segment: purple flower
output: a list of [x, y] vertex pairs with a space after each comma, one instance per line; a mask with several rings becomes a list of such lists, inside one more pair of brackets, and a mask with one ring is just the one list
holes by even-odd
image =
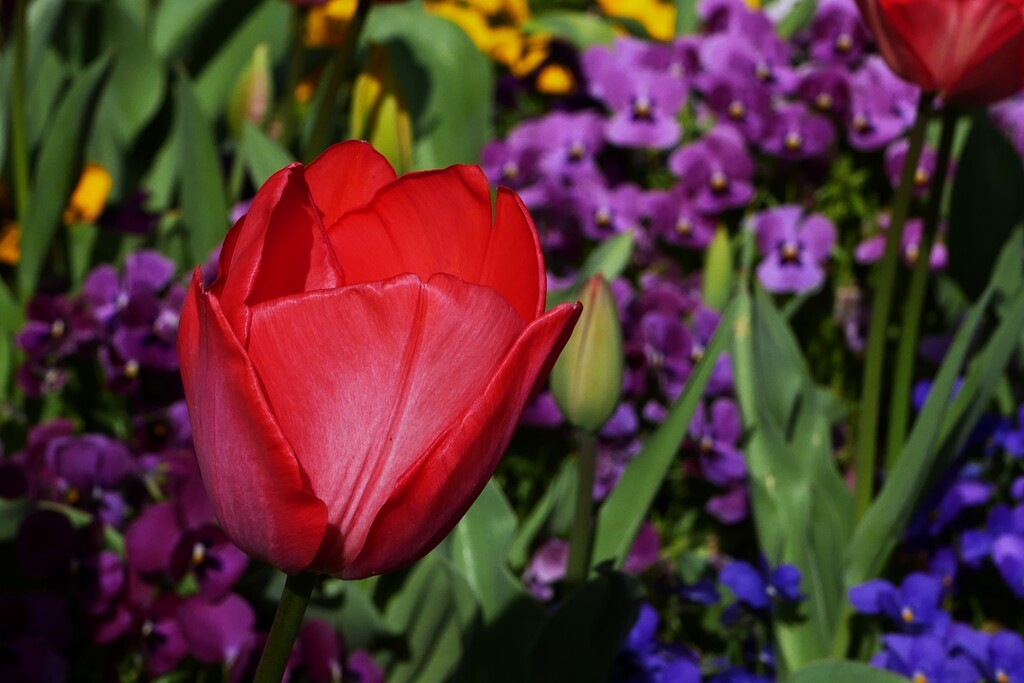
[[947, 592], [953, 587], [959, 567], [959, 563], [956, 554], [952, 548], [945, 547], [936, 551], [929, 562], [928, 571], [929, 574], [940, 580], [944, 588]]
[[181, 631], [190, 653], [203, 663], [223, 663], [228, 669], [237, 664], [244, 666], [246, 656], [255, 643], [255, 612], [249, 603], [239, 595], [231, 593], [218, 602], [212, 602], [200, 595], [188, 599], [178, 608], [178, 619]]
[[1014, 148], [1024, 157], [1024, 96], [1019, 94], [1003, 101], [991, 107], [989, 111], [993, 121], [1007, 136]]
[[641, 606], [637, 620], [630, 631], [615, 664], [614, 680], [632, 683], [701, 683], [701, 674], [695, 655], [678, 646], [668, 646], [658, 642], [656, 638], [658, 626], [658, 612], [650, 605], [644, 602]]
[[613, 112], [605, 127], [605, 137], [611, 143], [625, 147], [663, 149], [674, 146], [682, 133], [677, 117], [685, 102], [687, 92], [681, 80], [671, 75], [640, 68], [629, 69], [618, 67], [612, 67], [590, 75], [593, 83], [600, 83], [601, 99]]
[[544, 542], [535, 552], [523, 574], [523, 582], [533, 595], [543, 601], [551, 600], [554, 595], [553, 585], [564, 579], [568, 568], [569, 552], [569, 544], [564, 540], [557, 538], [551, 538]]
[[993, 486], [985, 482], [969, 479], [958, 479], [947, 489], [934, 510], [930, 515], [931, 521], [929, 532], [932, 536], [937, 536], [965, 510], [982, 506], [988, 503], [993, 491]]
[[825, 274], [821, 264], [828, 256], [835, 243], [835, 232], [831, 222], [823, 216], [816, 214], [805, 215], [800, 206], [784, 205], [758, 213], [753, 220], [760, 251], [765, 258], [758, 267], [757, 274], [766, 289], [775, 293], [804, 292], [816, 289], [823, 282]]
[[1015, 526], [1014, 515], [1010, 508], [1002, 504], [996, 504], [990, 511], [984, 528], [967, 530], [962, 535], [960, 541], [960, 557], [964, 564], [975, 569], [991, 554], [993, 544], [996, 538], [1013, 531]]
[[[677, 316], [654, 310], [643, 315], [636, 329], [634, 338], [627, 341], [625, 346], [627, 357], [639, 362], [635, 365], [646, 369], [647, 373], [654, 376], [663, 395], [671, 401], [679, 395], [692, 369], [691, 357], [692, 345], [690, 332], [682, 320]], [[643, 387], [632, 387], [638, 393], [643, 393]]]
[[1005, 533], [996, 538], [992, 545], [991, 552], [992, 559], [1010, 590], [1019, 598], [1024, 598], [1024, 537], [1018, 533]]
[[[890, 183], [894, 189], [898, 188], [900, 182], [905, 159], [909, 148], [909, 141], [904, 138], [895, 141], [886, 148], [884, 159], [885, 172]], [[913, 193], [919, 197], [927, 192], [937, 163], [937, 153], [932, 147], [926, 144], [923, 148], [913, 178]]]
[[700, 459], [702, 473], [707, 480], [719, 486], [725, 486], [744, 480], [747, 472], [743, 456], [736, 446], [741, 434], [741, 427], [739, 411], [734, 401], [727, 398], [718, 398], [711, 403], [709, 411], [702, 402], [698, 405], [691, 423], [689, 432], [697, 447]]
[[701, 62], [706, 72], [727, 75], [749, 83], [761, 83], [778, 93], [790, 92], [795, 83], [793, 72], [790, 66], [790, 48], [772, 31], [757, 33], [721, 33], [707, 37], [700, 49]]
[[1020, 406], [1017, 413], [1016, 425], [1013, 427], [1008, 426], [998, 432], [996, 438], [1008, 454], [1014, 458], [1021, 458], [1024, 454], [1024, 406]]
[[718, 117], [719, 122], [735, 127], [752, 143], [759, 142], [765, 133], [771, 117], [771, 93], [767, 86], [759, 83], [749, 83], [728, 74], [709, 74], [700, 82], [708, 106]]
[[979, 672], [965, 655], [948, 655], [946, 647], [940, 639], [932, 635], [913, 636], [901, 634], [886, 634], [882, 638], [885, 649], [870, 661], [873, 666], [889, 670], [917, 681], [926, 681], [930, 683], [975, 683], [980, 677]]
[[770, 19], [763, 12], [751, 10], [743, 0], [707, 0], [699, 4], [699, 13], [703, 21], [705, 33], [712, 34], [725, 32], [749, 36], [752, 41], [762, 36], [775, 34], [775, 29]]
[[749, 498], [747, 485], [743, 483], [738, 483], [731, 486], [725, 493], [711, 497], [705, 505], [705, 510], [722, 524], [731, 525], [739, 523], [747, 518], [749, 510]]
[[48, 443], [44, 457], [48, 469], [53, 478], [51, 484], [53, 496], [64, 502], [97, 514], [100, 519], [113, 526], [119, 527], [126, 513], [125, 504], [119, 491], [114, 490], [130, 476], [136, 473], [136, 467], [126, 447], [120, 442], [97, 433], [78, 436], [65, 436], [56, 438]]
[[811, 59], [823, 63], [847, 66], [855, 64], [863, 55], [869, 41], [869, 35], [861, 20], [857, 5], [851, 0], [824, 0], [818, 7], [817, 12], [806, 34], [808, 45], [807, 51]]
[[971, 632], [958, 640], [957, 644], [973, 661], [980, 671], [984, 680], [999, 683], [1012, 683], [1024, 679], [1024, 640], [1019, 633], [1004, 631], [990, 635], [982, 632]]
[[[885, 249], [886, 237], [885, 233], [888, 229], [888, 216], [882, 216], [878, 221], [881, 233], [862, 242], [857, 246], [854, 255], [856, 262], [863, 264], [874, 263], [882, 259]], [[903, 262], [908, 266], [912, 267], [919, 257], [921, 241], [923, 237], [923, 220], [918, 218], [911, 218], [906, 221], [902, 238], [901, 253]], [[930, 269], [934, 271], [944, 269], [948, 263], [948, 254], [945, 244], [940, 240], [936, 240], [932, 248], [930, 259]]]
[[877, 579], [851, 588], [849, 592], [849, 600], [858, 612], [871, 615], [885, 615], [905, 629], [911, 632], [920, 633], [938, 623], [940, 615], [944, 614], [940, 608], [943, 592], [942, 581], [928, 574], [916, 572], [907, 576], [899, 589], [888, 581]]
[[552, 428], [559, 426], [564, 422], [564, 418], [550, 391], [541, 391], [527, 407], [520, 420], [520, 424], [531, 427]]
[[912, 124], [916, 115], [914, 104], [917, 98], [917, 89], [897, 78], [878, 56], [870, 56], [851, 78], [851, 105], [847, 123], [847, 131], [850, 143], [855, 148], [862, 151], [868, 151], [880, 149], [902, 135]]
[[642, 231], [641, 218], [646, 211], [647, 205], [643, 191], [637, 186], [631, 183], [624, 183], [614, 188], [607, 188], [601, 183], [587, 183], [578, 187], [574, 194], [579, 218], [584, 235], [594, 240], [602, 240], [613, 235], [631, 231], [638, 233]]
[[731, 590], [739, 603], [755, 610], [766, 610], [776, 603], [792, 603], [800, 601], [805, 597], [800, 593], [801, 575], [799, 569], [792, 565], [783, 564], [770, 571], [766, 565], [762, 565], [759, 569], [743, 561], [735, 560], [724, 567], [719, 574], [719, 581]]
[[626, 571], [639, 574], [644, 572], [659, 562], [660, 546], [660, 540], [656, 529], [649, 521], [645, 521], [638, 531], [624, 565]]
[[680, 182], [670, 191], [652, 191], [648, 193], [652, 232], [668, 243], [691, 249], [704, 249], [710, 242], [714, 234], [714, 221], [697, 209], [694, 195], [690, 189]]
[[[753, 179], [755, 167], [742, 136], [733, 128], [726, 126], [716, 126], [698, 141], [681, 147], [669, 157], [668, 164], [673, 173], [682, 180], [680, 184], [692, 191], [693, 204], [697, 211], [707, 214], [717, 214], [729, 209], [742, 207], [749, 203], [754, 194]], [[710, 239], [711, 229], [708, 233]]]
[[541, 173], [549, 183], [561, 188], [568, 188], [582, 181], [596, 181], [601, 177], [594, 158], [604, 147], [604, 120], [598, 113], [590, 111], [568, 113], [556, 111], [535, 122], [524, 135], [534, 147], [540, 150], [538, 165]]
[[840, 120], [845, 120], [849, 113], [851, 98], [850, 84], [848, 74], [844, 69], [837, 67], [822, 67], [802, 70], [796, 90], [796, 96], [811, 108], [822, 114], [832, 116]]
[[820, 114], [814, 113], [801, 103], [780, 105], [771, 119], [761, 145], [764, 150], [780, 158], [795, 161], [815, 158], [825, 155], [836, 136], [831, 122]]

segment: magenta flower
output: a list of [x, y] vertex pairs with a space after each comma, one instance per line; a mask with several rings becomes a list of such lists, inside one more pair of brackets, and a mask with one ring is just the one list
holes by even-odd
[[760, 251], [765, 257], [757, 269], [757, 274], [766, 290], [776, 293], [798, 293], [814, 290], [822, 284], [825, 274], [822, 264], [826, 260], [836, 241], [834, 226], [828, 219], [818, 214], [805, 215], [800, 206], [784, 205], [757, 214], [754, 218], [754, 226]]

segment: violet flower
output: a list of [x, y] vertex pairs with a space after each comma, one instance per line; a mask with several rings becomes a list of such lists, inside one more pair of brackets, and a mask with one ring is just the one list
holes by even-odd
[[554, 585], [564, 579], [567, 572], [569, 556], [569, 544], [564, 540], [557, 538], [551, 538], [544, 542], [535, 552], [525, 570], [522, 579], [528, 590], [538, 599], [545, 602], [551, 600], [554, 596]]
[[794, 161], [817, 158], [823, 156], [828, 150], [835, 138], [835, 133], [832, 123], [822, 115], [809, 110], [806, 106], [800, 103], [792, 103], [779, 106], [771, 118], [761, 143], [762, 149], [779, 158]]
[[923, 635], [915, 636], [900, 634], [888, 634], [881, 637], [885, 649], [870, 660], [873, 666], [889, 670], [916, 681], [927, 681], [931, 683], [975, 683], [980, 677], [976, 668], [965, 655], [949, 655], [946, 647], [940, 639], [933, 635]]
[[609, 142], [624, 147], [664, 149], [677, 144], [682, 130], [676, 117], [686, 101], [686, 90], [681, 80], [668, 73], [623, 65], [605, 59], [594, 62], [587, 75], [598, 97], [613, 112], [605, 127], [605, 137]]
[[729, 398], [718, 398], [712, 402], [709, 409], [702, 403], [698, 404], [690, 426], [689, 433], [698, 450], [702, 474], [708, 481], [719, 486], [725, 486], [741, 481], [746, 477], [747, 469], [743, 456], [737, 447], [742, 431], [738, 406]]
[[804, 292], [814, 290], [822, 284], [825, 274], [822, 264], [827, 258], [835, 243], [835, 232], [831, 222], [823, 216], [816, 214], [805, 215], [800, 207], [793, 205], [784, 205], [761, 212], [754, 217], [754, 226], [760, 251], [765, 257], [757, 269], [757, 275], [766, 289], [773, 293]]
[[851, 103], [851, 91], [848, 73], [844, 69], [837, 67], [810, 68], [801, 72], [796, 90], [796, 96], [810, 107], [819, 113], [833, 117], [841, 121], [846, 119], [849, 115]]
[[768, 87], [757, 82], [750, 83], [728, 74], [711, 74], [706, 75], [701, 82], [707, 105], [718, 117], [719, 122], [735, 127], [752, 143], [760, 141], [765, 133], [771, 117], [771, 92]]
[[[884, 254], [888, 224], [888, 217], [884, 216], [877, 221], [882, 232], [858, 244], [854, 253], [854, 257], [857, 262], [863, 264], [874, 263], [881, 260]], [[902, 260], [907, 267], [912, 267], [919, 257], [921, 243], [923, 236], [923, 220], [919, 218], [911, 218], [906, 221], [902, 238], [901, 251]], [[930, 257], [930, 270], [934, 271], [943, 270], [948, 264], [948, 251], [942, 239], [937, 239], [933, 245]]]
[[669, 169], [681, 180], [681, 185], [692, 190], [693, 204], [696, 210], [705, 214], [717, 214], [729, 209], [742, 207], [749, 203], [754, 195], [753, 179], [755, 167], [742, 136], [732, 127], [718, 125], [697, 141], [681, 147], [670, 156], [668, 162]]
[[824, 0], [819, 5], [816, 13], [806, 33], [808, 56], [819, 63], [849, 66], [856, 64], [864, 54], [869, 42], [869, 35], [861, 19], [856, 3], [852, 0]]
[[777, 604], [797, 603], [805, 597], [800, 591], [801, 577], [799, 569], [793, 565], [782, 564], [771, 570], [764, 564], [757, 568], [743, 561], [733, 560], [722, 569], [719, 575], [719, 581], [731, 590], [740, 604], [757, 611], [765, 611]]
[[648, 192], [652, 232], [667, 243], [690, 249], [701, 250], [707, 247], [714, 235], [715, 221], [697, 209], [695, 192], [684, 183], [679, 183], [670, 191], [652, 191]]
[[[904, 138], [895, 141], [886, 148], [884, 158], [885, 173], [892, 187], [897, 189], [901, 181], [901, 177], [905, 159], [909, 148], [909, 141]], [[930, 145], [924, 144], [913, 178], [913, 195], [922, 196], [928, 191], [937, 162], [937, 153]]]
[[615, 681], [628, 681], [632, 683], [701, 683], [701, 671], [694, 654], [679, 646], [662, 644], [656, 638], [659, 619], [657, 609], [646, 603], [642, 603], [637, 620], [628, 634], [616, 661], [613, 676]]
[[917, 89], [896, 77], [878, 56], [870, 56], [851, 77], [851, 104], [847, 122], [847, 134], [851, 146], [862, 151], [870, 151], [880, 149], [900, 136], [910, 128], [916, 116]]
[[946, 614], [939, 608], [943, 595], [943, 584], [939, 579], [927, 574], [916, 572], [907, 576], [899, 588], [887, 581], [880, 579], [872, 580], [850, 589], [849, 599], [854, 608], [860, 613], [872, 615], [884, 615], [907, 631], [913, 633], [921, 633], [932, 629], [938, 624], [945, 625], [940, 616]]

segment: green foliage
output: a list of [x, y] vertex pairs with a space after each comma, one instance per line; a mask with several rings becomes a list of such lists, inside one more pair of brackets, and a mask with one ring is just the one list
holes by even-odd
[[786, 683], [905, 683], [907, 679], [903, 677], [890, 672], [875, 668], [864, 663], [848, 661], [827, 660], [816, 662], [799, 670], [786, 679]]
[[522, 27], [525, 32], [549, 34], [559, 37], [573, 44], [577, 49], [582, 50], [594, 45], [611, 43], [615, 37], [614, 27], [608, 20], [587, 12], [568, 10], [548, 10], [534, 15]]

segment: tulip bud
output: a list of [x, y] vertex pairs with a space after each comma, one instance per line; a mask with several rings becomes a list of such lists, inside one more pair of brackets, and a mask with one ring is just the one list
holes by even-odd
[[720, 226], [716, 231], [714, 236], [706, 251], [705, 264], [702, 288], [702, 297], [705, 305], [718, 311], [723, 310], [729, 298], [734, 279], [734, 273], [731, 241], [727, 229]]
[[233, 136], [240, 138], [245, 123], [250, 122], [258, 126], [264, 122], [269, 109], [269, 105], [273, 98], [273, 82], [270, 68], [269, 47], [266, 43], [261, 43], [255, 48], [248, 66], [236, 83], [229, 101], [226, 116], [229, 129]]
[[384, 155], [400, 175], [411, 169], [412, 161], [412, 128], [408, 109], [391, 62], [390, 50], [382, 45], [371, 45], [366, 66], [356, 79], [353, 89], [351, 120], [353, 138], [367, 140]]
[[552, 393], [559, 407], [573, 425], [584, 430], [597, 431], [612, 415], [619, 401], [624, 369], [622, 331], [615, 300], [607, 282], [602, 275], [595, 275], [584, 284], [579, 296], [584, 308], [579, 322], [552, 371], [551, 378]]

